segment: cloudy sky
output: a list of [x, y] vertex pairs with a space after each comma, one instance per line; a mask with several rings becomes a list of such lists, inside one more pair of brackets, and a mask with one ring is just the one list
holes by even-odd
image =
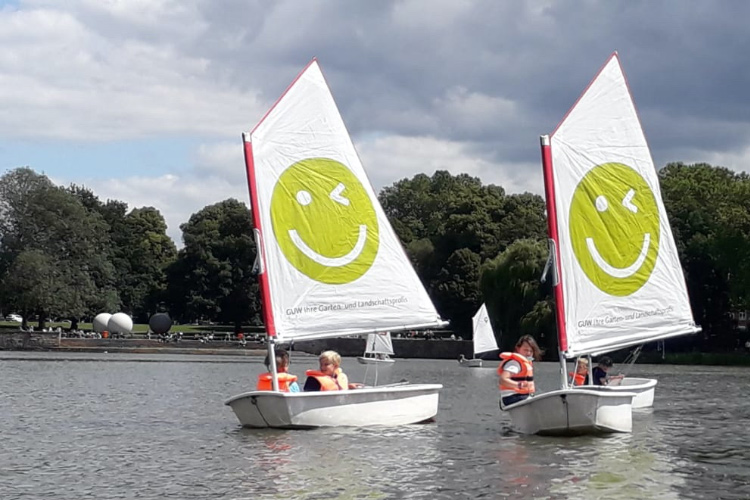
[[84, 184], [102, 199], [126, 200], [130, 207], [154, 206], [166, 217], [169, 235], [181, 246], [180, 225], [202, 207], [231, 197], [248, 202], [240, 133], [251, 129], [311, 58], [317, 57], [376, 191], [403, 178], [439, 170], [470, 174], [513, 193], [527, 191], [543, 194], [538, 135], [551, 132], [612, 52], [618, 51], [658, 168], [671, 161], [706, 162], [739, 171], [750, 170], [750, 29], [750, 1], [709, 2], [616, 0], [529, 0], [303, 0], [288, 1], [220, 0], [0, 0], [0, 174], [23, 165], [45, 174], [59, 185]]

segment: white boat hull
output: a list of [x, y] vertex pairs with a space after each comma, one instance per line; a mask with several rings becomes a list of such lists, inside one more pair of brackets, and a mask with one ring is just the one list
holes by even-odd
[[382, 359], [375, 358], [371, 357], [359, 356], [361, 357], [357, 357], [357, 361], [361, 364], [385, 365], [389, 366], [393, 364], [395, 360], [390, 358]]
[[537, 395], [502, 409], [510, 414], [512, 429], [523, 434], [562, 435], [600, 434], [618, 432], [625, 433], [632, 432], [632, 401], [635, 395], [631, 392], [618, 392], [581, 389], [569, 389], [549, 392]]
[[472, 368], [478, 368], [482, 367], [482, 361], [483, 360], [474, 358], [475, 359], [467, 359], [459, 360], [459, 364], [462, 366]]
[[605, 386], [582, 386], [588, 389], [600, 390], [615, 393], [622, 392], [630, 392], [635, 393], [632, 404], [632, 409], [648, 408], [653, 406], [655, 390], [657, 383], [657, 379], [636, 378], [626, 377], [621, 381]]
[[383, 425], [392, 426], [418, 423], [430, 421], [436, 416], [438, 409], [439, 392], [443, 385], [437, 384], [411, 384], [396, 386], [385, 386], [344, 391], [333, 391], [292, 393], [265, 391], [253, 391], [234, 396], [225, 402], [234, 412], [242, 426], [254, 428], [308, 428], [345, 426], [358, 427]]

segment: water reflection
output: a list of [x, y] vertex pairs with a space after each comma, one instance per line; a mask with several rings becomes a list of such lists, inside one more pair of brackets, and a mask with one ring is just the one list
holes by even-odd
[[435, 445], [439, 433], [435, 426], [418, 425], [394, 428], [348, 429], [323, 429], [303, 431], [263, 430], [242, 429], [233, 434], [238, 444], [243, 448], [247, 474], [241, 481], [243, 491], [254, 498], [296, 498], [305, 499], [328, 498], [401, 498], [407, 492], [417, 488], [425, 498], [431, 497], [430, 492], [437, 487], [435, 480], [443, 462]]
[[544, 471], [544, 467], [530, 456], [527, 442], [520, 436], [511, 436], [500, 444], [494, 455], [497, 464], [502, 464], [499, 486], [504, 490], [505, 496], [514, 496], [520, 494], [526, 494], [531, 490], [535, 497], [548, 491], [550, 484], [548, 474]]
[[[675, 487], [682, 483], [680, 475], [675, 473], [675, 466], [668, 457], [661, 455], [645, 443], [641, 442], [630, 433], [605, 437], [584, 438], [573, 441], [566, 447], [559, 450], [556, 454], [560, 459], [558, 464], [561, 474], [553, 483], [552, 492], [571, 498], [597, 498], [620, 499], [647, 498], [681, 498]], [[651, 436], [655, 441], [658, 436]]]

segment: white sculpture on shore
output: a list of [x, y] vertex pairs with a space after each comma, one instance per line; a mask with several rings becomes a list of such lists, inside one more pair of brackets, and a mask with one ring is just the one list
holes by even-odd
[[133, 327], [133, 322], [131, 317], [125, 313], [120, 312], [111, 316], [108, 321], [107, 325], [109, 333], [116, 334], [131, 334]]
[[107, 313], [100, 313], [94, 318], [93, 323], [93, 330], [97, 333], [101, 333], [108, 330], [108, 325], [109, 321], [113, 314]]

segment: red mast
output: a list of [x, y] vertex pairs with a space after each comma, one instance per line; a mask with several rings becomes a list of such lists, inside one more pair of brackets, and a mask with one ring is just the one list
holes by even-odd
[[540, 137], [546, 202], [548, 230], [549, 239], [554, 243], [553, 265], [552, 269], [554, 274], [553, 287], [555, 302], [555, 311], [559, 345], [560, 352], [564, 352], [568, 349], [566, 330], [564, 318], [564, 302], [562, 290], [562, 277], [560, 269], [560, 260], [559, 243], [553, 172], [550, 140], [549, 136], [545, 135]]
[[257, 194], [257, 189], [251, 140], [247, 135], [243, 134], [245, 164], [248, 180], [252, 214], [259, 267], [259, 274], [258, 274], [260, 290], [263, 320], [268, 337], [276, 337], [276, 333], [271, 304], [271, 297], [266, 269], [265, 254], [263, 247], [263, 232], [261, 226], [261, 220]]

